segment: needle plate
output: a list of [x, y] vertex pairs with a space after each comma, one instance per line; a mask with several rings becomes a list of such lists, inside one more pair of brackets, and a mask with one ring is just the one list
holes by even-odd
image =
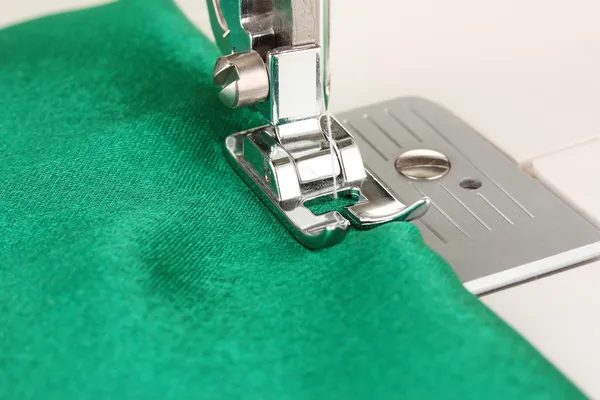
[[[424, 217], [415, 223], [420, 229], [427, 243], [451, 264], [468, 289], [477, 295], [537, 277], [600, 256], [600, 231], [534, 179], [525, 173], [506, 156], [455, 115], [436, 104], [422, 98], [401, 98], [340, 114], [338, 118], [358, 142], [367, 169], [402, 202], [408, 204], [426, 196], [432, 198], [432, 207]], [[397, 170], [397, 159], [406, 152], [423, 149], [431, 153], [445, 156], [451, 168], [439, 179], [412, 179]], [[427, 168], [427, 162], [422, 160], [418, 167]], [[440, 168], [439, 155], [433, 162]]]

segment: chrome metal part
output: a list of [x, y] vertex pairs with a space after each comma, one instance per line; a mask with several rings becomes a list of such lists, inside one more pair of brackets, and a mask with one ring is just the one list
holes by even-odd
[[207, 0], [212, 29], [218, 46], [221, 52], [226, 55], [235, 52], [242, 52], [260, 49], [259, 54], [264, 54], [269, 50], [275, 47], [274, 12], [272, 0]]
[[[449, 111], [429, 101], [418, 98], [402, 98], [343, 113], [339, 117], [343, 125], [350, 130], [362, 152], [365, 164], [370, 174], [387, 188], [394, 197], [410, 204], [424, 196], [432, 197], [431, 210], [415, 223], [420, 229], [426, 242], [450, 263], [469, 290], [476, 294], [481, 294], [557, 271], [600, 256], [600, 231], [525, 172], [470, 127]], [[443, 177], [434, 180], [422, 179], [410, 179], [398, 173], [394, 165], [398, 156], [415, 151], [421, 154], [423, 148], [432, 149], [446, 156], [452, 166]]]
[[253, 50], [258, 52], [264, 60], [268, 52], [276, 48], [291, 47], [313, 44], [320, 46], [323, 61], [321, 68], [324, 84], [324, 101], [327, 109], [330, 84], [330, 76], [328, 72], [329, 46], [329, 37], [330, 5], [329, 0], [207, 0], [212, 29], [218, 46], [221, 52], [226, 55], [232, 53]]
[[271, 86], [269, 99], [262, 114], [276, 127], [281, 127], [282, 135], [297, 138], [298, 134], [297, 129], [284, 129], [288, 123], [312, 121], [314, 123], [326, 112], [323, 100], [323, 90], [321, 72], [321, 48], [316, 45], [309, 45], [292, 48], [275, 49], [267, 54], [267, 64], [269, 69]]
[[259, 54], [254, 51], [249, 51], [241, 53], [236, 53], [219, 58], [215, 66], [213, 74], [213, 80], [215, 84], [222, 87], [219, 97], [223, 104], [230, 108], [236, 108], [255, 104], [263, 101], [267, 99], [269, 95], [269, 77], [264, 63]]
[[[224, 104], [233, 108], [252, 104], [266, 118], [268, 125], [232, 135], [226, 143], [230, 161], [240, 175], [268, 205], [295, 237], [305, 246], [316, 249], [336, 244], [343, 239], [351, 224], [360, 229], [369, 229], [390, 221], [409, 220], [422, 216], [430, 206], [429, 198], [423, 198], [407, 206], [397, 200], [384, 185], [365, 168], [360, 151], [350, 133], [328, 114], [329, 75], [327, 69], [329, 26], [329, 0], [208, 0], [213, 30], [219, 46], [224, 55], [217, 61], [214, 72], [214, 82], [222, 87], [220, 97]], [[305, 206], [306, 202], [325, 196], [335, 196], [340, 192], [355, 193], [356, 203], [338, 212], [315, 215]]]
[[[227, 153], [234, 168], [245, 181], [259, 196], [299, 242], [308, 248], [317, 249], [338, 244], [343, 240], [352, 225], [361, 230], [370, 229], [391, 221], [409, 221], [422, 216], [427, 210], [431, 201], [426, 198], [417, 201], [408, 207], [397, 201], [381, 183], [370, 173], [363, 169], [364, 175], [356, 177], [345, 175], [344, 170], [339, 174], [338, 183], [342, 192], [352, 192], [357, 198], [356, 204], [344, 208], [341, 213], [334, 211], [315, 216], [305, 205], [309, 200], [334, 194], [330, 176], [310, 182], [299, 182], [293, 158], [277, 143], [271, 125], [249, 131], [228, 136], [226, 143]], [[338, 137], [343, 136], [343, 152], [349, 155], [348, 159], [351, 163], [358, 153], [353, 139], [335, 122]]]
[[450, 163], [447, 157], [443, 154], [439, 152], [427, 149], [415, 149], [406, 151], [399, 155], [395, 162], [395, 167], [398, 172], [408, 178], [418, 180], [433, 180], [441, 178], [450, 171]]

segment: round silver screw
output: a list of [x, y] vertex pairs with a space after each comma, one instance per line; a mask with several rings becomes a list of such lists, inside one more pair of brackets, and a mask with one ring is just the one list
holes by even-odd
[[433, 180], [441, 178], [450, 171], [450, 162], [444, 154], [428, 149], [418, 149], [404, 152], [396, 159], [395, 164], [396, 170], [401, 174], [411, 179], [420, 180]]
[[227, 107], [234, 108], [255, 104], [267, 99], [269, 95], [269, 77], [264, 63], [260, 55], [254, 51], [246, 51], [248, 52], [236, 53], [221, 57], [217, 60], [213, 74], [213, 82], [222, 87], [219, 97]]

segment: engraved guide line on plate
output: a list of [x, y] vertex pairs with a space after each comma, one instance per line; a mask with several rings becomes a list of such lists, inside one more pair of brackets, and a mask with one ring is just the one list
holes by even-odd
[[518, 201], [499, 184], [470, 160], [461, 150], [447, 139], [436, 127], [416, 110], [410, 107], [410, 111], [416, 116], [431, 129], [439, 135], [446, 143], [452, 147], [464, 158], [470, 162], [472, 166], [476, 169], [496, 186], [510, 199], [520, 208], [531, 218], [534, 218], [534, 215], [525, 207]]
[[514, 225], [513, 221], [511, 220], [503, 213], [481, 193], [477, 193], [477, 195], [481, 198], [494, 210], [507, 222], [511, 225]]
[[443, 243], [446, 244], [448, 243], [448, 240], [428, 223], [422, 219], [418, 221], [427, 229], [439, 240]]
[[[431, 200], [431, 202], [432, 206], [438, 210], [454, 227], [466, 237], [470, 237], [469, 236], [458, 224], [444, 211], [437, 205], [435, 201]], [[409, 182], [409, 185], [419, 193], [420, 195], [424, 197], [429, 197], [426, 195], [417, 187], [411, 182]]]
[[439, 185], [458, 203], [472, 216], [485, 228], [489, 231], [493, 230], [477, 215], [463, 202], [443, 184]]
[[416, 133], [413, 129], [412, 129], [390, 110], [386, 108], [385, 107], [384, 112], [400, 125], [412, 136], [419, 142], [422, 143], [423, 141]]
[[367, 113], [363, 114], [363, 118], [371, 123], [377, 129], [382, 133], [399, 148], [401, 149], [403, 148], [401, 144], [386, 130], [373, 118], [367, 114], [365, 114]]
[[365, 142], [378, 154], [386, 161], [389, 161], [389, 159], [375, 146], [352, 124], [347, 120], [344, 120], [343, 123], [345, 125], [352, 130], [354, 134], [358, 136]]

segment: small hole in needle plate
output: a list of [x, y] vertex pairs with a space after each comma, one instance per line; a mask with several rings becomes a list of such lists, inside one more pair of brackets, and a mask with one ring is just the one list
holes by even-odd
[[474, 190], [478, 189], [482, 186], [482, 182], [479, 179], [470, 177], [466, 177], [462, 179], [461, 180], [459, 184], [462, 188], [469, 190]]

